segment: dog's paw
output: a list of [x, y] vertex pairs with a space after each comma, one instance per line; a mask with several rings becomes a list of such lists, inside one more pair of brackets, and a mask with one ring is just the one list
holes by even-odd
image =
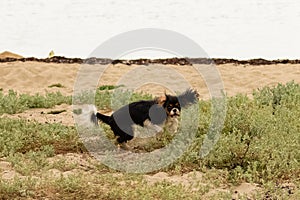
[[163, 131], [163, 128], [157, 125], [154, 125], [153, 128], [157, 133], [159, 133]]
[[117, 145], [118, 149], [118, 151], [124, 150], [129, 151], [133, 150], [133, 149], [130, 145], [125, 142], [122, 143]]

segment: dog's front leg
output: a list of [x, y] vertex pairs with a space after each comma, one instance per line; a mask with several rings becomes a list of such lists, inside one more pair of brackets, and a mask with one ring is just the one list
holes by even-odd
[[179, 123], [177, 118], [173, 117], [174, 118], [167, 118], [166, 123], [166, 127], [168, 131], [168, 132], [172, 133], [176, 133], [178, 130], [178, 123]]
[[152, 129], [157, 133], [159, 133], [163, 131], [163, 128], [158, 125], [154, 124], [149, 120], [148, 119], [144, 121], [144, 126], [148, 128]]

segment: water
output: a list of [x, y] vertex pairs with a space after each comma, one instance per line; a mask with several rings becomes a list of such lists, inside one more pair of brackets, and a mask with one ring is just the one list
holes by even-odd
[[[233, 0], [229, 1], [219, 0], [194, 0], [186, 1], [180, 0], [148, 1], [144, 0], [136, 1], [131, 0], [123, 1], [109, 0], [105, 1], [93, 0], [53, 0], [49, 1], [43, 0], [20, 0], [16, 1], [10, 0], [1, 0], [0, 7], [1, 30], [0, 35], [0, 52], [7, 50], [26, 56], [47, 57], [50, 51], [54, 50], [55, 54], [70, 57], [77, 57], [86, 58], [100, 44], [113, 36], [126, 31], [141, 28], [166, 28], [184, 34], [196, 42], [207, 52], [210, 57], [221, 57], [242, 59], [257, 58], [275, 59], [282, 58], [296, 59], [300, 57], [300, 0]], [[155, 55], [145, 55], [148, 53], [135, 56], [163, 57], [168, 55], [159, 54]]]

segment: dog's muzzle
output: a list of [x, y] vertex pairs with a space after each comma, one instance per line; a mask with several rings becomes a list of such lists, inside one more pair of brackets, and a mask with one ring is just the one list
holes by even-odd
[[180, 112], [179, 109], [175, 108], [173, 108], [170, 113], [171, 118], [172, 117], [176, 116], [180, 116]]

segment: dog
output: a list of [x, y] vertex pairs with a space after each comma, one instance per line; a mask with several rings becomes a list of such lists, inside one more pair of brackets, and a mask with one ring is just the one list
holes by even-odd
[[181, 94], [177, 96], [170, 95], [166, 94], [164, 96], [150, 100], [143, 100], [131, 103], [122, 107], [111, 114], [113, 115], [108, 116], [95, 111], [91, 116], [91, 121], [97, 125], [99, 120], [104, 123], [109, 125], [114, 134], [117, 138], [117, 142], [120, 144], [123, 144], [133, 139], [134, 137], [134, 132], [133, 125], [137, 125], [142, 127], [146, 127], [154, 129], [157, 133], [162, 132], [163, 128], [160, 126], [164, 125], [168, 126], [170, 131], [176, 132], [178, 128], [178, 117], [180, 117], [181, 109], [186, 107], [197, 102], [199, 96], [196, 90], [188, 89]]

